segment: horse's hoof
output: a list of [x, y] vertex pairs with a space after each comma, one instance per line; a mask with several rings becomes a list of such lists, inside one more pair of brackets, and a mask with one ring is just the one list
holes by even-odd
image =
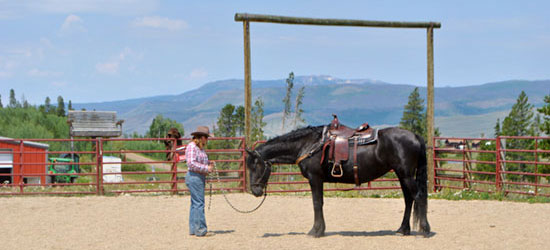
[[400, 228], [399, 228], [396, 233], [402, 235], [410, 235], [410, 229]]
[[313, 237], [317, 238], [322, 237], [324, 236], [324, 232], [323, 231], [319, 232], [314, 230], [315, 229], [311, 229], [308, 233], [307, 235]]
[[423, 229], [419, 230], [419, 234], [420, 233], [425, 237], [429, 237], [430, 235], [430, 229], [429, 227], [427, 228], [421, 228]]

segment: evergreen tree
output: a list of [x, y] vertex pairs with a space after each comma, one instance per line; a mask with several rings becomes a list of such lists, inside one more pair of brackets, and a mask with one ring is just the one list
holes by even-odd
[[74, 110], [72, 106], [72, 104], [71, 100], [69, 100], [68, 104], [68, 108], [69, 112], [70, 110]]
[[411, 93], [408, 98], [408, 103], [405, 105], [403, 115], [401, 119], [399, 127], [406, 129], [416, 134], [421, 135], [424, 133], [424, 129], [425, 125], [423, 115], [424, 117], [424, 108], [423, 104], [424, 100], [420, 98], [418, 87], [416, 87]]
[[17, 106], [17, 101], [15, 95], [15, 93], [13, 89], [10, 89], [10, 92], [9, 103], [8, 107], [12, 108], [16, 108]]
[[253, 108], [252, 106], [251, 115], [251, 133], [250, 138], [251, 142], [253, 142], [266, 139], [265, 138], [263, 129], [266, 125], [266, 123], [262, 121], [264, 116], [263, 111], [264, 113], [263, 108], [264, 104], [262, 99], [259, 97], [255, 102]]
[[[532, 119], [534, 115], [533, 110], [533, 105], [528, 103], [528, 97], [523, 90], [518, 97], [509, 114], [503, 121], [502, 126], [501, 135], [508, 136], [526, 136], [533, 135]], [[512, 139], [506, 140], [506, 149], [533, 149], [534, 145], [532, 140]], [[533, 155], [529, 153], [517, 152], [507, 152], [505, 156], [507, 160], [526, 161], [534, 160]], [[510, 163], [505, 165], [508, 171], [533, 172], [533, 167], [523, 163]], [[528, 179], [533, 179], [533, 176], [522, 176], [510, 174], [506, 176], [507, 178], [515, 181], [521, 179], [523, 180]]]
[[234, 117], [233, 118], [235, 126], [235, 135], [237, 136], [241, 136], [245, 135], [245, 110], [243, 106], [238, 106], [235, 111]]
[[545, 136], [550, 136], [550, 94], [544, 97], [544, 103], [545, 103], [541, 108], [537, 109], [538, 112], [543, 115], [543, 120], [541, 128], [542, 132], [547, 135]]
[[286, 119], [289, 115], [291, 111], [291, 95], [292, 89], [294, 85], [294, 73], [290, 71], [289, 76], [286, 80], [287, 86], [286, 90], [286, 94], [283, 100], [284, 106], [282, 120], [282, 132], [286, 131], [285, 130], [285, 121]]
[[301, 107], [303, 100], [305, 90], [305, 86], [302, 86], [299, 90], [297, 96], [296, 95], [295, 108], [294, 127], [295, 128], [297, 128], [297, 125], [305, 122], [306, 121], [302, 118], [303, 110]]
[[216, 122], [217, 128], [215, 132], [214, 131], [215, 136], [220, 137], [234, 137], [235, 135], [236, 127], [234, 123], [235, 121], [233, 114], [235, 110], [235, 106], [231, 104], [226, 104], [221, 110], [218, 119], [217, 124]]
[[44, 111], [46, 114], [51, 112], [52, 109], [51, 102], [50, 98], [47, 96], [45, 100], [44, 109]]
[[504, 120], [502, 126], [502, 135], [513, 136], [528, 136], [530, 131], [529, 130], [532, 124], [532, 119], [534, 115], [533, 110], [533, 105], [528, 103], [528, 97], [523, 90], [518, 97], [517, 101], [513, 106], [508, 116]]
[[[418, 86], [410, 93], [408, 103], [405, 105], [403, 115], [399, 127], [406, 129], [416, 134], [422, 136], [426, 140], [428, 132], [427, 131], [427, 112], [424, 111], [424, 100], [419, 96]], [[440, 136], [439, 128], [435, 127], [434, 130], [434, 136]]]
[[17, 104], [17, 107], [28, 108], [30, 106], [24, 94], [22, 94], [21, 96], [20, 103], [18, 100]]
[[57, 116], [64, 117], [66, 112], [65, 110], [65, 106], [64, 101], [62, 96], [58, 96], [57, 101], [57, 107], [56, 112]]
[[[538, 113], [542, 115], [542, 122], [541, 120], [540, 128], [541, 132], [545, 134], [545, 136], [550, 136], [550, 94], [544, 97], [544, 103], [545, 103], [542, 107], [537, 109]], [[540, 145], [541, 149], [550, 150], [550, 140], [546, 139], [547, 140], [542, 140]], [[550, 153], [544, 153], [543, 156], [545, 157], [549, 157]], [[544, 167], [548, 169], [548, 172], [550, 172], [550, 165], [549, 167], [548, 165]]]
[[1, 99], [1, 94], [0, 96], [0, 108], [3, 108], [2, 100]]
[[164, 138], [169, 130], [171, 129], [169, 128], [176, 128], [181, 133], [179, 134], [184, 134], [184, 129], [182, 125], [178, 122], [169, 118], [165, 118], [160, 114], [153, 119], [149, 129], [146, 134], [148, 138]]

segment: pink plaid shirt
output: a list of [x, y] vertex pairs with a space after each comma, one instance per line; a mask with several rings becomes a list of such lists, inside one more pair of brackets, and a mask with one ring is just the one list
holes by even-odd
[[203, 174], [205, 175], [208, 174], [208, 164], [209, 162], [208, 157], [205, 151], [199, 148], [194, 142], [191, 142], [187, 145], [185, 153], [188, 169], [190, 171]]

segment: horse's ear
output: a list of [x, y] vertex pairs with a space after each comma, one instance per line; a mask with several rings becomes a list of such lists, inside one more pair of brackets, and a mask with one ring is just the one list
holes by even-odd
[[245, 148], [245, 152], [246, 151], [248, 155], [254, 155], [254, 152], [250, 150], [247, 148]]

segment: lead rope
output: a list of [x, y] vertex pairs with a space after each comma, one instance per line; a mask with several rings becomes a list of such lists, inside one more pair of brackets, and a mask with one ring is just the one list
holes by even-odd
[[[229, 200], [226, 195], [226, 190], [222, 188], [221, 187], [222, 194], [225, 200], [231, 208], [235, 210], [237, 212], [245, 214], [254, 212], [255, 211], [261, 207], [261, 206], [264, 202], [267, 196], [267, 184], [264, 188], [264, 196], [260, 203], [253, 209], [251, 210], [241, 210], [235, 207]], [[212, 200], [212, 184], [213, 183], [209, 182], [210, 189], [209, 196], [209, 202], [208, 209], [209, 211], [211, 206]], [[216, 178], [218, 182], [218, 183], [222, 183], [220, 179], [218, 170], [217, 169], [215, 163], [214, 165], [214, 169], [216, 174]]]

